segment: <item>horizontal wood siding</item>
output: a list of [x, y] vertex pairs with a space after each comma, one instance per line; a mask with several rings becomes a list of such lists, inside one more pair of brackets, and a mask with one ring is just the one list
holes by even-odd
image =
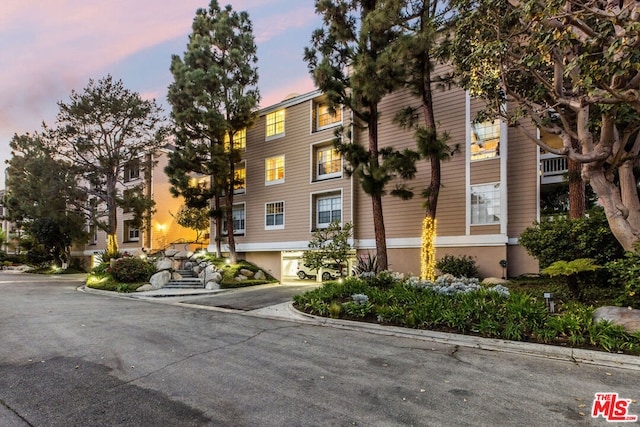
[[470, 163], [470, 184], [475, 185], [489, 183], [500, 182], [500, 162], [499, 157], [495, 159], [478, 161]]
[[[312, 215], [311, 194], [328, 191], [341, 191], [343, 206], [342, 214], [343, 222], [351, 221], [351, 203], [350, 180], [345, 176], [314, 182], [312, 180], [312, 167], [314, 163], [312, 144], [331, 141], [334, 135], [335, 127], [312, 133], [311, 128], [312, 100], [307, 101], [288, 107], [285, 114], [285, 137], [265, 141], [265, 116], [261, 116], [254, 127], [247, 132], [247, 147], [243, 157], [246, 162], [246, 193], [234, 197], [234, 203], [245, 202], [246, 215], [245, 236], [236, 237], [237, 243], [249, 244], [258, 243], [297, 242], [311, 240]], [[284, 182], [280, 184], [265, 185], [265, 159], [283, 154], [285, 158]], [[265, 230], [265, 203], [285, 202], [284, 229]]]
[[[538, 200], [536, 196], [539, 177], [539, 167], [537, 161], [537, 155], [538, 147], [524, 136], [517, 128], [510, 128], [509, 141], [508, 186], [509, 217], [508, 230], [509, 237], [518, 237], [522, 231], [536, 220]], [[535, 132], [534, 128], [529, 131]]]

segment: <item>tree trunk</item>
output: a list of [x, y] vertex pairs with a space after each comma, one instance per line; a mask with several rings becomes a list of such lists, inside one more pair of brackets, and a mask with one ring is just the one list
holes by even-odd
[[581, 173], [582, 165], [579, 163], [571, 159], [567, 159], [568, 167], [569, 200], [569, 219], [575, 219], [584, 217], [586, 206], [586, 191], [585, 184], [581, 177]]
[[[568, 172], [569, 196], [569, 219], [576, 219], [584, 217], [586, 206], [586, 193], [585, 184], [581, 176], [582, 165], [574, 160], [567, 158]], [[572, 138], [571, 141], [572, 147], [580, 153], [580, 143], [576, 138]]]
[[215, 237], [216, 245], [216, 257], [221, 259], [222, 255], [222, 250], [221, 245], [222, 235], [221, 237], [222, 228], [220, 212], [220, 197], [216, 194], [213, 199], [215, 215], [214, 216]]
[[383, 218], [382, 197], [378, 194], [371, 194], [372, 204], [372, 208], [374, 227], [376, 247], [376, 254], [379, 271], [384, 271], [388, 269], [388, 265], [386, 241], [386, 235]]
[[[630, 215], [622, 200], [619, 189], [613, 181], [608, 179], [603, 168], [596, 162], [583, 165], [583, 175], [590, 184], [594, 191], [599, 196], [599, 201], [603, 207], [611, 230], [615, 237], [625, 250], [630, 251], [636, 250], [634, 246], [640, 239], [640, 224], [638, 223], [637, 214]], [[637, 190], [635, 186], [624, 185], [625, 199], [632, 197], [634, 192], [637, 199]]]
[[117, 238], [117, 215], [116, 192], [117, 192], [114, 178], [107, 177], [107, 190], [106, 199], [108, 220], [107, 225], [107, 254], [116, 254], [119, 248]]
[[[232, 264], [237, 264], [237, 258], [233, 222], [233, 210], [234, 188], [234, 166], [232, 162], [230, 162], [228, 185], [226, 191], [226, 220], [228, 241], [229, 253], [229, 259]], [[233, 140], [231, 140], [231, 144], [233, 144]]]

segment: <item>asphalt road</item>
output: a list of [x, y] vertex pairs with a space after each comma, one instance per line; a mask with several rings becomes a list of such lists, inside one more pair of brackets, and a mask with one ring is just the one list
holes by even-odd
[[[621, 398], [640, 400], [640, 375], [637, 371], [599, 367], [524, 356], [470, 349], [406, 338], [370, 334], [186, 306], [83, 293], [76, 290], [78, 284], [61, 278], [47, 278], [0, 273], [0, 426], [429, 426], [533, 426], [608, 425], [604, 419], [589, 417], [595, 392], [617, 392]], [[629, 413], [640, 414], [640, 403], [631, 403]]]

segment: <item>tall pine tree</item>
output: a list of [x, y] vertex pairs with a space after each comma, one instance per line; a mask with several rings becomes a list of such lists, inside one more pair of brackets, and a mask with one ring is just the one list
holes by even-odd
[[[237, 142], [239, 135], [254, 123], [259, 101], [256, 47], [252, 31], [252, 25], [246, 12], [234, 12], [229, 4], [222, 10], [216, 0], [212, 0], [208, 9], [197, 9], [187, 47], [182, 59], [175, 54], [172, 58], [171, 71], [175, 80], [169, 87], [168, 99], [172, 106], [172, 117], [175, 123], [176, 149], [171, 155], [166, 171], [170, 179], [173, 195], [184, 197], [188, 207], [203, 207], [213, 199], [212, 214], [216, 230], [218, 256], [220, 253], [220, 239], [223, 229], [221, 221], [226, 220], [230, 260], [235, 263], [237, 258], [234, 239], [232, 211], [236, 181], [235, 165], [241, 160], [242, 148]], [[209, 187], [192, 186], [190, 178], [194, 175], [210, 176]], [[222, 208], [220, 201], [223, 196], [224, 202]]]

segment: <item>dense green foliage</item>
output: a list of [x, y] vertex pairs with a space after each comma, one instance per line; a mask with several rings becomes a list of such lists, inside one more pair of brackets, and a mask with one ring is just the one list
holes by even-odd
[[617, 302], [622, 305], [640, 309], [640, 256], [634, 252], [627, 252], [624, 258], [619, 259], [609, 262], [605, 266], [611, 275], [610, 283], [621, 290]]
[[351, 253], [351, 248], [349, 241], [352, 235], [353, 226], [351, 222], [342, 225], [337, 221], [333, 221], [325, 228], [316, 230], [312, 234], [312, 238], [308, 245], [309, 250], [303, 252], [303, 261], [306, 266], [314, 270], [319, 270], [332, 264], [337, 263], [342, 267], [346, 267]]
[[[246, 12], [234, 12], [230, 5], [221, 9], [216, 0], [211, 1], [208, 9], [198, 9], [192, 25], [192, 32], [183, 58], [173, 54], [170, 69], [175, 81], [169, 86], [168, 99], [172, 107], [176, 150], [171, 153], [169, 164], [165, 170], [170, 179], [172, 195], [184, 197], [188, 207], [197, 208], [211, 207], [212, 198], [214, 203], [211, 212], [219, 236], [224, 235], [222, 221], [226, 221], [226, 230], [233, 230], [232, 210], [235, 187], [238, 183], [235, 168], [241, 157], [242, 150], [236, 142], [241, 132], [252, 126], [255, 121], [259, 100], [256, 47], [251, 22]], [[195, 174], [211, 177], [210, 186], [192, 186], [191, 177]], [[227, 237], [231, 261], [236, 262], [235, 240], [232, 231]], [[220, 241], [217, 240], [217, 251], [220, 256]], [[223, 207], [219, 201], [224, 197]]]
[[110, 75], [97, 81], [91, 79], [82, 92], [72, 91], [68, 102], [58, 102], [59, 110], [55, 129], [47, 129], [48, 138], [57, 157], [67, 161], [71, 171], [83, 185], [79, 187], [84, 195], [83, 200], [91, 202], [83, 205], [87, 217], [91, 218], [91, 223], [107, 232], [109, 249], [113, 251], [117, 250], [116, 230], [118, 222], [117, 217], [118, 207], [134, 212], [132, 226], [139, 228], [154, 205], [153, 200], [144, 193], [142, 182], [129, 183], [131, 175], [126, 172], [135, 169], [141, 178], [153, 165], [152, 155], [165, 144], [166, 128], [163, 123], [162, 109], [152, 100], [144, 100], [139, 94], [126, 89], [121, 81], [116, 81]]
[[380, 280], [349, 278], [341, 282], [327, 282], [322, 287], [294, 297], [294, 301], [297, 308], [310, 314], [360, 320], [407, 327], [470, 334], [493, 338], [573, 346], [571, 347], [593, 346], [606, 351], [621, 351], [640, 354], [640, 333], [632, 334], [625, 332], [621, 326], [614, 326], [607, 322], [592, 322], [593, 308], [578, 303], [566, 303], [559, 315], [547, 314], [543, 297], [512, 290], [508, 296], [486, 289], [448, 295], [437, 292], [429, 288], [412, 287], [407, 281], [386, 275], [381, 286]]
[[120, 283], [129, 283], [146, 282], [156, 271], [154, 264], [144, 259], [136, 257], [124, 257], [116, 260], [106, 268], [106, 272], [112, 276], [114, 280]]
[[462, 255], [458, 256], [450, 255], [446, 255], [436, 262], [436, 268], [443, 274], [450, 274], [456, 277], [466, 277], [470, 278], [475, 277], [479, 277], [478, 272], [478, 267], [476, 264], [476, 260], [472, 256]]
[[620, 258], [625, 254], [623, 249], [612, 233], [608, 225], [607, 220], [601, 208], [591, 210], [587, 217], [572, 220], [562, 216], [557, 216], [544, 220], [525, 230], [519, 237], [519, 243], [526, 249], [529, 254], [538, 260], [541, 268], [545, 268], [556, 261], [571, 261], [578, 258], [592, 258], [596, 264], [603, 265], [610, 261]]

